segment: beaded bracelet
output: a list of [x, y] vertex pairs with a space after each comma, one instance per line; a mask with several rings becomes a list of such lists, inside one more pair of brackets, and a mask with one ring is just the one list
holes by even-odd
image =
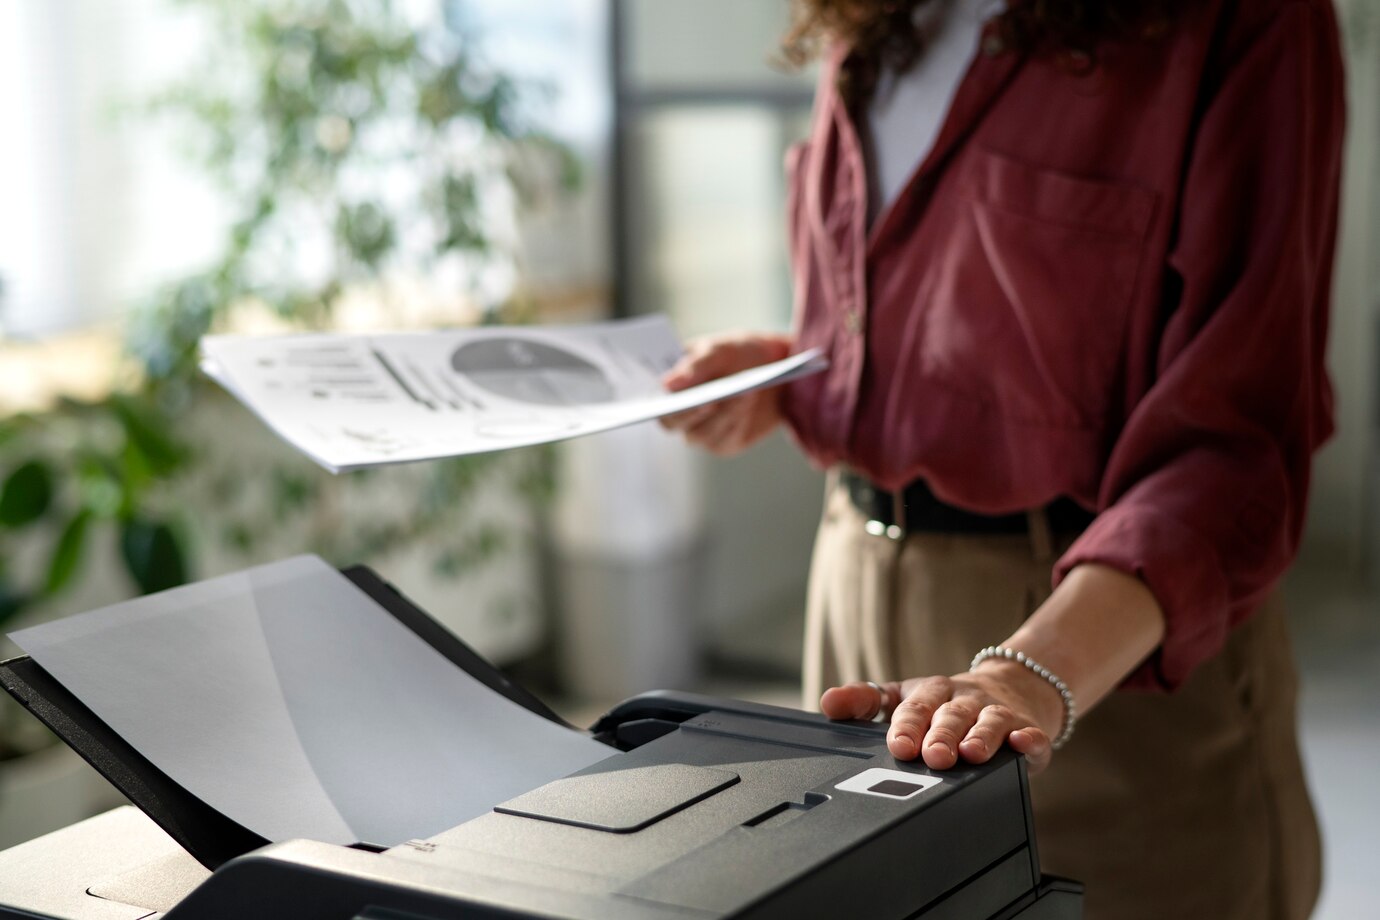
[[1064, 719], [1062, 728], [1059, 734], [1052, 742], [1052, 750], [1060, 750], [1072, 736], [1076, 722], [1076, 708], [1073, 695], [1063, 680], [1052, 672], [1021, 652], [1004, 646], [990, 646], [981, 650], [972, 660], [969, 671], [974, 671], [980, 663], [990, 658], [998, 657], [1016, 661], [1047, 681], [1059, 692], [1064, 708]]

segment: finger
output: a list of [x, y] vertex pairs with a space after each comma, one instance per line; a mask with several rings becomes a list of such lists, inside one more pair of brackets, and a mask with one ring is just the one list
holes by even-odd
[[826, 689], [820, 699], [820, 710], [828, 719], [837, 720], [863, 719], [868, 718], [867, 711], [869, 707], [866, 696], [869, 689], [862, 685], [853, 684]]
[[925, 737], [937, 709], [953, 697], [953, 682], [945, 677], [929, 677], [915, 680], [908, 680], [900, 688], [905, 695], [891, 715], [891, 723], [888, 735], [888, 745], [892, 755], [901, 760], [912, 760], [921, 753], [921, 740]]
[[894, 682], [882, 685], [879, 693], [878, 686], [865, 682], [854, 682], [843, 686], [830, 688], [823, 694], [820, 701], [821, 711], [830, 719], [856, 719], [863, 720], [875, 718], [886, 706], [888, 702], [899, 697], [900, 685]]
[[670, 391], [681, 390], [726, 375], [734, 370], [740, 349], [727, 342], [714, 340], [693, 343], [685, 355], [662, 378], [663, 385]]
[[713, 403], [692, 408], [664, 417], [660, 420], [663, 427], [670, 431], [685, 430], [699, 424], [719, 410], [720, 404]]
[[975, 723], [958, 745], [958, 751], [964, 760], [971, 763], [985, 763], [1001, 747], [1009, 733], [1026, 724], [1026, 720], [1018, 719], [1014, 712], [1007, 707], [999, 704], [992, 704], [982, 708]]
[[706, 428], [704, 439], [708, 448], [720, 456], [740, 453], [759, 441], [773, 430], [781, 418], [779, 406], [779, 395], [771, 391], [759, 391], [735, 397], [727, 402], [720, 414], [721, 420], [712, 428]]
[[715, 411], [709, 414], [702, 420], [685, 429], [684, 436], [688, 442], [715, 452], [729, 451], [732, 447], [737, 433], [741, 427], [747, 410], [739, 398], [718, 404]]
[[947, 769], [957, 763], [959, 742], [967, 735], [978, 719], [980, 707], [967, 699], [957, 698], [944, 703], [936, 710], [924, 740], [922, 752], [925, 763], [934, 769]]
[[1046, 733], [1037, 727], [1024, 727], [1011, 732], [1007, 737], [1007, 741], [1014, 750], [1026, 756], [1028, 772], [1033, 775], [1043, 771], [1049, 764], [1052, 758], [1052, 745]]
[[700, 343], [692, 343], [688, 349], [671, 368], [662, 375], [662, 384], [668, 390], [673, 392], [694, 385], [698, 376], [698, 368], [702, 363], [707, 349]]

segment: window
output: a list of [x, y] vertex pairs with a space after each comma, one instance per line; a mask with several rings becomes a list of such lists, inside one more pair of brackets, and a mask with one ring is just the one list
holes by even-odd
[[127, 108], [187, 66], [200, 42], [199, 23], [178, 8], [156, 0], [0, 0], [0, 175], [0, 333], [24, 336], [46, 334], [110, 318], [159, 281], [173, 277], [209, 257], [217, 240], [219, 209], [214, 196], [174, 155], [170, 139], [128, 113]]
[[728, 328], [785, 327], [790, 313], [790, 287], [786, 262], [783, 159], [786, 147], [806, 134], [812, 97], [812, 76], [775, 69], [771, 63], [788, 22], [788, 4], [703, 0], [693, 3], [614, 0], [616, 279], [618, 313], [667, 312], [685, 336]]

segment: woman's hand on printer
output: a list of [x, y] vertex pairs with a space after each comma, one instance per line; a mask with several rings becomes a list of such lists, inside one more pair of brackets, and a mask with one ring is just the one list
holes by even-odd
[[[970, 763], [984, 763], [1004, 744], [1027, 756], [1031, 773], [1045, 769], [1052, 756], [1051, 739], [1062, 733], [1066, 716], [1064, 699], [1053, 683], [1015, 660], [997, 656], [986, 658], [971, 671], [946, 677], [930, 676], [879, 684], [857, 682], [827, 690], [820, 699], [823, 713], [833, 719], [870, 719], [881, 713], [890, 717], [888, 748], [898, 760], [921, 758], [932, 769], [948, 769], [961, 759]], [[1066, 682], [1080, 716], [1090, 711], [1157, 648], [1164, 634], [1164, 615], [1153, 594], [1140, 579], [1104, 565], [1089, 563], [1074, 567], [1046, 602], [1000, 645], [1023, 652]]]
[[[663, 418], [660, 423], [668, 430], [682, 432], [687, 442], [721, 456], [737, 454], [769, 434], [781, 420], [781, 388], [777, 386], [756, 390], [728, 399], [691, 409]], [[786, 358], [791, 353], [791, 336], [771, 333], [732, 333], [698, 339], [690, 343], [685, 355], [662, 379], [669, 391], [676, 391]]]
[[[1062, 700], [1045, 681], [1015, 662], [1009, 662], [1024, 673], [997, 667], [945, 677], [935, 676], [881, 684], [855, 683], [827, 690], [820, 701], [823, 713], [832, 719], [872, 719], [880, 713], [891, 718], [887, 747], [898, 760], [921, 758], [932, 769], [948, 769], [961, 759], [970, 763], [985, 763], [1005, 743], [1026, 756], [1032, 774], [1045, 768], [1051, 759], [1051, 737], [1059, 732], [1063, 714]], [[1049, 693], [1028, 684], [1027, 675], [1044, 684]]]

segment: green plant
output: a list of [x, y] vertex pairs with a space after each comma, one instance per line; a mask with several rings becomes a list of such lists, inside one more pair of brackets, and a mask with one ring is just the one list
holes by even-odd
[[[90, 529], [108, 521], [116, 526], [122, 559], [135, 585], [146, 593], [182, 583], [187, 573], [186, 553], [174, 517], [150, 500], [150, 493], [180, 470], [190, 457], [187, 447], [170, 434], [170, 428], [138, 396], [118, 393], [99, 403], [65, 402], [46, 414], [17, 416], [0, 421], [0, 451], [15, 458], [0, 487], [0, 625], [27, 605], [57, 595], [72, 582], [81, 565]], [[36, 576], [22, 583], [10, 567], [20, 540], [47, 529], [52, 545]]]
[[[197, 407], [219, 397], [197, 372], [197, 342], [208, 330], [231, 325], [241, 311], [267, 311], [296, 328], [323, 328], [343, 299], [362, 296], [387, 304], [420, 279], [447, 277], [458, 286], [446, 302], [457, 312], [478, 301], [481, 321], [521, 319], [521, 298], [479, 282], [487, 268], [512, 262], [504, 242], [489, 231], [519, 204], [561, 192], [577, 179], [573, 157], [529, 119], [534, 92], [487, 66], [458, 2], [442, 0], [422, 19], [380, 0], [179, 0], [207, 18], [215, 38], [198, 72], [133, 112], [178, 127], [192, 155], [237, 209], [214, 264], [163, 289], [133, 314], [128, 332], [129, 368], [110, 397], [92, 402], [65, 401], [43, 412], [0, 419], [0, 623], [57, 596], [76, 579], [97, 533], [113, 534], [133, 589], [147, 593], [190, 578], [197, 554], [179, 485], [203, 474], [201, 518], [214, 514], [222, 543], [248, 555], [258, 535], [297, 520], [305, 533], [302, 547], [343, 563], [427, 537], [437, 570], [454, 574], [501, 552], [512, 538], [495, 525], [453, 532], [446, 514], [488, 488], [536, 501], [550, 489], [548, 453], [538, 450], [504, 462], [484, 457], [430, 464], [423, 473], [366, 473], [332, 479], [285, 449], [251, 477], [268, 491], [250, 511], [243, 511], [244, 470], [215, 469], [213, 452], [185, 435]], [[347, 530], [339, 526], [338, 508], [379, 476], [394, 476], [413, 496], [399, 514]]]
[[[469, 283], [494, 259], [504, 260], [489, 229], [514, 192], [530, 197], [552, 188], [541, 178], [553, 176], [567, 186], [577, 177], [573, 157], [529, 120], [531, 92], [488, 66], [464, 23], [464, 3], [438, 1], [430, 21], [418, 24], [387, 2], [181, 0], [210, 14], [218, 37], [205, 70], [231, 76], [209, 82], [202, 73], [158, 96], [146, 109], [156, 117], [188, 125], [191, 153], [239, 209], [216, 265], [167, 289], [134, 327], [132, 347], [155, 382], [191, 380], [197, 340], [228, 310], [248, 301], [308, 327], [323, 325], [351, 287], [387, 299], [389, 281], [445, 276]], [[315, 267], [302, 269], [302, 251], [310, 249]], [[490, 295], [472, 282], [470, 296]]]

